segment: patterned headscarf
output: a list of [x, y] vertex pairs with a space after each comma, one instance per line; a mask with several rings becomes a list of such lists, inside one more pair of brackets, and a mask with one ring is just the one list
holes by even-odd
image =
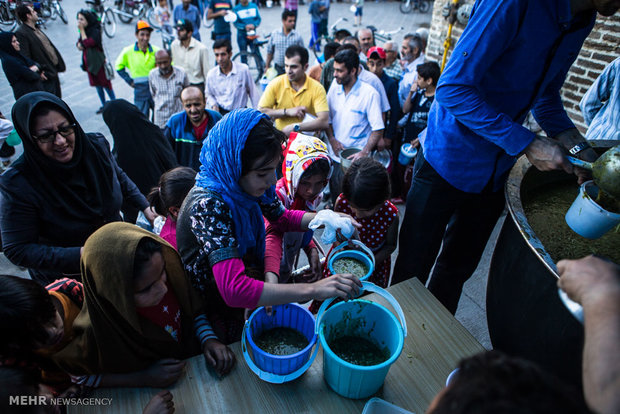
[[278, 183], [276, 190], [280, 194], [285, 195], [285, 200], [284, 204], [286, 208], [295, 209], [307, 209], [315, 212], [322, 199], [322, 192], [312, 200], [308, 200], [304, 203], [300, 197], [295, 198], [300, 179], [304, 172], [316, 161], [322, 159], [326, 160], [330, 166], [330, 170], [327, 177], [328, 181], [332, 173], [333, 167], [326, 145], [320, 139], [310, 136], [298, 133], [296, 138], [291, 140], [285, 152], [285, 161], [282, 168], [283, 177]]
[[248, 250], [254, 249], [258, 258], [264, 258], [265, 240], [265, 231], [262, 213], [258, 201], [268, 204], [275, 199], [275, 185], [259, 198], [254, 197], [246, 193], [239, 184], [242, 171], [242, 151], [251, 130], [262, 119], [269, 119], [266, 115], [256, 110], [247, 108], [234, 110], [225, 115], [210, 131], [203, 144], [200, 156], [201, 167], [196, 179], [196, 184], [201, 187], [209, 189], [219, 194], [230, 208], [235, 226], [235, 231], [239, 247], [239, 253], [242, 257]]

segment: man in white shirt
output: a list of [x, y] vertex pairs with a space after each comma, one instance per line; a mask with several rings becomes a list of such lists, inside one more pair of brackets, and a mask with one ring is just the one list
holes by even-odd
[[339, 154], [344, 149], [350, 147], [361, 147], [361, 151], [351, 156], [352, 160], [370, 155], [381, 139], [384, 127], [379, 95], [373, 87], [359, 79], [358, 75], [360, 64], [358, 54], [349, 48], [336, 53], [334, 64], [334, 78], [337, 84], [331, 86], [327, 96], [330, 113], [330, 127], [326, 130], [329, 141], [329, 155], [336, 164], [330, 182], [331, 199], [334, 203], [341, 191], [343, 174], [339, 164], [340, 160]]
[[191, 85], [196, 86], [204, 92], [206, 77], [210, 67], [208, 59], [208, 50], [206, 46], [192, 36], [194, 30], [191, 22], [182, 19], [176, 22], [177, 38], [171, 43], [171, 51], [172, 59], [175, 65], [184, 69]]
[[423, 50], [424, 46], [423, 41], [418, 34], [407, 34], [404, 39], [401, 49], [401, 54], [403, 58], [403, 63], [404, 69], [402, 78], [399, 84], [399, 98], [401, 106], [403, 105], [412, 86], [417, 79], [417, 65], [424, 63], [425, 57]]
[[[373, 73], [365, 69], [361, 62], [357, 74], [357, 76], [360, 80], [369, 84], [379, 93], [381, 109], [383, 113], [387, 115], [387, 113], [390, 109], [390, 103], [384, 86], [380, 79]], [[361, 47], [358, 39], [352, 36], [345, 39], [343, 46], [338, 50], [340, 51], [348, 48], [361, 55]]]
[[213, 43], [213, 48], [217, 65], [208, 72], [206, 82], [206, 89], [207, 107], [224, 115], [234, 109], [240, 108], [244, 108], [248, 106], [248, 98], [251, 102], [251, 107], [256, 108], [260, 95], [249, 71], [248, 66], [242, 63], [232, 62], [231, 58], [232, 54], [231, 42], [227, 39], [218, 39]]

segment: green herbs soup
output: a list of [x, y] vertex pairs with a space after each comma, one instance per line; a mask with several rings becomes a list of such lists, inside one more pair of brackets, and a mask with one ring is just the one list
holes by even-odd
[[523, 205], [528, 222], [542, 243], [545, 249], [556, 263], [562, 259], [577, 259], [593, 253], [607, 257], [616, 263], [620, 263], [620, 230], [616, 228], [611, 230], [600, 238], [595, 240], [589, 240], [578, 235], [566, 224], [565, 215], [571, 205], [579, 193], [579, 189], [576, 183], [568, 181], [556, 183], [538, 188], [527, 193], [523, 198]]
[[335, 274], [344, 274], [348, 273], [360, 278], [364, 277], [368, 272], [368, 267], [362, 262], [356, 259], [352, 258], [341, 258], [334, 261], [333, 267]]
[[341, 336], [328, 343], [329, 347], [337, 356], [346, 361], [355, 365], [366, 366], [377, 365], [384, 362], [389, 359], [390, 355], [388, 348], [382, 349], [369, 340], [361, 337], [349, 336]]
[[276, 327], [262, 332], [254, 341], [259, 348], [268, 353], [274, 355], [282, 356], [295, 354], [308, 346], [309, 342], [307, 338], [300, 332], [294, 329], [286, 327]]

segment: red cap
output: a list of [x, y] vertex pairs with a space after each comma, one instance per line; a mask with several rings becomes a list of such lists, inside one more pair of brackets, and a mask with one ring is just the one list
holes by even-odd
[[386, 59], [386, 53], [384, 49], [380, 47], [374, 46], [370, 48], [367, 53], [367, 58], [371, 58], [371, 55], [374, 53], [378, 54], [380, 59]]
[[149, 24], [147, 21], [142, 20], [138, 20], [137, 24], [136, 25], [136, 33], [141, 30], [146, 30], [153, 31], [153, 29]]

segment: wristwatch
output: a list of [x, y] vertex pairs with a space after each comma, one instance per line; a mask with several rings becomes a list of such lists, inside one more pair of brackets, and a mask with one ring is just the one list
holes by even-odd
[[300, 126], [299, 124], [295, 124], [294, 128], [293, 129], [294, 132], [300, 132]]
[[571, 155], [575, 155], [584, 150], [588, 148], [590, 148], [590, 144], [587, 142], [582, 142], [577, 144], [568, 150]]

